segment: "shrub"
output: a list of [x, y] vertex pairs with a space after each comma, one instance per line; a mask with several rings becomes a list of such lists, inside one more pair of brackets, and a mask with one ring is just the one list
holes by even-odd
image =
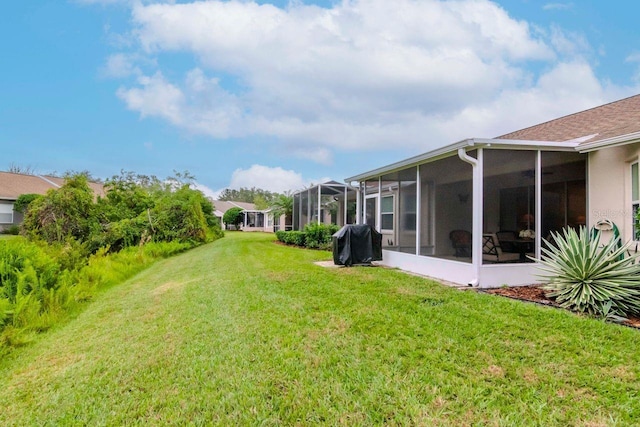
[[599, 316], [613, 317], [640, 313], [640, 266], [634, 263], [637, 257], [625, 257], [625, 247], [619, 244], [619, 237], [604, 245], [600, 245], [600, 233], [591, 234], [582, 226], [578, 232], [569, 228], [560, 233], [551, 233], [555, 244], [549, 243], [549, 248], [542, 248], [543, 256], [540, 261], [548, 283], [544, 286], [562, 307]]
[[94, 194], [88, 184], [86, 176], [82, 175], [77, 175], [66, 178], [64, 185], [60, 189], [48, 191], [44, 196], [36, 198], [29, 203], [23, 224], [23, 228], [27, 235], [33, 238], [42, 239], [50, 243], [57, 242], [63, 242], [70, 237], [81, 241], [86, 239], [99, 225], [94, 202]]
[[304, 247], [306, 240], [306, 236], [304, 232], [300, 231], [285, 231], [284, 243], [291, 245], [294, 245]]
[[319, 224], [315, 223], [313, 224], [308, 224], [303, 231], [286, 231], [280, 230], [276, 232], [276, 238], [280, 241], [286, 244], [316, 249], [330, 250], [332, 242], [332, 235], [339, 230], [339, 227], [335, 225]]
[[161, 197], [159, 197], [154, 207], [151, 211], [150, 216], [152, 219], [152, 232], [154, 241], [170, 241], [176, 239], [184, 242], [185, 241], [202, 243], [206, 241], [206, 238], [208, 226], [202, 208], [201, 199], [203, 197], [201, 192], [193, 190], [186, 185], [175, 191], [167, 192]]
[[13, 209], [17, 212], [21, 213], [25, 213], [28, 209], [29, 206], [32, 201], [43, 196], [36, 194], [26, 193], [28, 194], [23, 194], [18, 197], [14, 203]]
[[9, 226], [2, 231], [2, 234], [13, 235], [17, 235], [19, 234], [20, 228], [18, 225], [12, 225], [10, 226]]
[[338, 226], [331, 224], [330, 225], [324, 224], [313, 223], [305, 226], [304, 231], [306, 235], [306, 240], [305, 245], [309, 248], [329, 249], [331, 247], [332, 235], [339, 230]]
[[243, 221], [243, 214], [242, 216], [243, 209], [238, 207], [234, 207], [226, 211], [223, 216], [223, 222], [228, 225], [234, 225], [237, 229], [239, 224]]

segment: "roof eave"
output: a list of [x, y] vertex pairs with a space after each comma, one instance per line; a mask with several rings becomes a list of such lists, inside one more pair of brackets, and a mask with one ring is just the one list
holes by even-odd
[[640, 142], [640, 131], [632, 133], [613, 137], [597, 141], [587, 143], [583, 143], [577, 147], [577, 150], [582, 153], [586, 153], [599, 150], [605, 148], [624, 145]]
[[512, 149], [525, 150], [530, 149], [534, 150], [547, 148], [556, 151], [575, 151], [579, 144], [575, 142], [538, 141], [522, 140], [500, 139], [470, 138], [440, 148], [423, 154], [357, 175], [345, 179], [346, 183], [358, 182], [385, 174], [394, 172], [448, 156], [455, 155], [460, 148], [467, 148], [472, 147], [476, 148], [489, 147], [503, 149], [514, 148]]

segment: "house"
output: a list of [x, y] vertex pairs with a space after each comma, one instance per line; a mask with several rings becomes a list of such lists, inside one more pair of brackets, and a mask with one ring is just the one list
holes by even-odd
[[252, 203], [229, 201], [212, 200], [214, 207], [214, 215], [219, 218], [221, 224], [223, 224], [223, 216], [230, 208], [241, 208], [243, 211], [243, 219], [240, 230], [245, 231], [251, 231], [274, 232], [280, 229], [285, 230], [287, 226], [284, 215], [275, 222], [270, 209], [260, 210]]
[[303, 230], [306, 225], [311, 223], [334, 224], [340, 226], [347, 224], [351, 224], [355, 222], [357, 203], [357, 192], [355, 187], [334, 181], [328, 181], [293, 193], [293, 213], [292, 224], [294, 230]]
[[463, 140], [436, 150], [350, 177], [345, 181], [357, 187], [358, 223], [369, 223], [383, 234], [383, 264], [469, 286], [491, 287], [537, 283], [540, 272], [531, 257], [539, 258], [544, 239], [565, 227], [593, 226], [614, 222], [625, 240], [640, 240], [640, 227], [635, 218], [640, 205], [640, 94], [625, 99], [577, 113], [491, 139], [475, 138]]
[[[64, 183], [64, 178], [48, 176], [29, 175], [9, 172], [0, 172], [0, 231], [4, 230], [12, 226], [19, 225], [23, 220], [23, 214], [14, 210], [14, 204], [18, 197], [24, 194], [37, 194], [44, 195], [48, 190], [60, 188]], [[96, 194], [100, 196], [104, 196], [104, 189], [102, 184], [98, 183], [90, 182], [89, 185]]]

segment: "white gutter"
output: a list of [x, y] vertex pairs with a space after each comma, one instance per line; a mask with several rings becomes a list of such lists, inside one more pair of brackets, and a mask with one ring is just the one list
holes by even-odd
[[465, 162], [471, 164], [473, 171], [473, 189], [472, 212], [472, 262], [475, 272], [475, 277], [467, 285], [478, 288], [479, 284], [480, 271], [482, 256], [482, 228], [483, 224], [482, 203], [483, 198], [482, 195], [483, 189], [480, 162], [482, 158], [482, 150], [478, 150], [478, 159], [473, 158], [466, 153], [466, 149], [462, 147], [458, 149], [458, 157]]
[[361, 174], [350, 177], [345, 179], [345, 182], [350, 183], [355, 181], [360, 182], [365, 179], [379, 176], [391, 172], [420, 164], [428, 160], [432, 160], [441, 156], [448, 156], [453, 155], [458, 148], [473, 145], [473, 140], [469, 139], [464, 140], [417, 156], [416, 156]]
[[635, 132], [629, 134], [617, 136], [593, 142], [589, 143], [584, 143], [580, 145], [576, 148], [578, 152], [582, 153], [586, 153], [598, 150], [606, 147], [624, 145], [640, 142], [640, 132]]

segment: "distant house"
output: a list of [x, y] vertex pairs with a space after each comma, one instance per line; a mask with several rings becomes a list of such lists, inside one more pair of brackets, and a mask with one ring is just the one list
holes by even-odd
[[[15, 225], [20, 224], [23, 220], [23, 214], [14, 210], [14, 204], [18, 197], [24, 194], [37, 194], [44, 195], [48, 190], [60, 188], [64, 183], [64, 178], [47, 176], [29, 175], [6, 172], [0, 172], [0, 231]], [[102, 184], [90, 182], [89, 185], [97, 195], [104, 196], [104, 189]]]
[[253, 203], [213, 200], [214, 208], [214, 215], [220, 220], [220, 224], [224, 225], [222, 220], [225, 213], [232, 208], [241, 208], [243, 211], [243, 220], [240, 226], [240, 230], [245, 231], [251, 231], [274, 232], [280, 229], [284, 231], [287, 227], [284, 216], [282, 216], [275, 222], [270, 209], [262, 210], [257, 209]]
[[491, 139], [471, 138], [392, 164], [350, 177], [345, 181], [358, 187], [358, 223], [368, 223], [383, 234], [383, 264], [463, 284], [484, 287], [530, 284], [538, 281], [539, 270], [529, 256], [540, 257], [543, 238], [566, 227], [617, 225], [624, 240], [640, 241], [640, 225], [636, 218], [640, 209], [640, 94], [632, 97], [567, 116]]

